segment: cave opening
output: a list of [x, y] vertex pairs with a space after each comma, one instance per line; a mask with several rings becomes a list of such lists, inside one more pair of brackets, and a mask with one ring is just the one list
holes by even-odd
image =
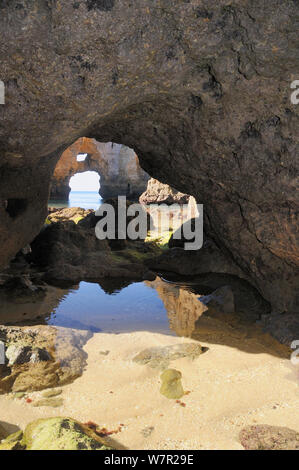
[[[146, 189], [150, 177], [140, 166], [138, 157], [134, 150], [122, 144], [118, 144], [113, 142], [100, 142], [92, 138], [81, 137], [65, 150], [58, 161], [52, 177], [49, 206], [53, 207], [57, 207], [57, 203], [62, 204], [68, 207], [73, 205], [72, 197], [74, 192], [96, 192], [103, 199], [107, 199], [122, 196], [126, 196], [132, 200], [138, 200], [141, 195]], [[96, 174], [93, 184], [91, 173]], [[101, 181], [99, 186], [99, 177], [100, 175]], [[81, 180], [84, 186], [80, 185]], [[75, 189], [71, 187], [74, 184]]]
[[100, 176], [97, 172], [93, 171], [85, 171], [87, 172], [77, 173], [70, 178], [69, 186], [71, 190], [69, 194], [68, 205], [71, 207], [81, 207], [85, 209], [92, 209], [96, 210], [99, 206], [102, 200], [102, 199], [99, 193], [100, 187]]
[[11, 198], [6, 201], [6, 211], [9, 215], [11, 218], [15, 219], [25, 211], [28, 205], [27, 201], [26, 199], [18, 198]]

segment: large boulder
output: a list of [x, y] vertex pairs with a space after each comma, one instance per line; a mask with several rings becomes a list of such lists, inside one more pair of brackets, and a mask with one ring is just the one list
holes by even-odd
[[0, 340], [5, 344], [5, 353], [6, 359], [5, 364], [0, 365], [0, 393], [36, 391], [72, 382], [81, 375], [86, 364], [86, 356], [82, 348], [85, 343], [90, 337], [90, 332], [76, 331], [66, 328], [56, 328], [49, 326], [17, 327], [0, 326]]
[[27, 425], [24, 432], [21, 431], [10, 436], [0, 444], [0, 450], [52, 450], [113, 450], [93, 429], [71, 418], [55, 417], [51, 418], [40, 419]]
[[167, 205], [176, 204], [188, 204], [190, 197], [189, 195], [180, 192], [166, 184], [164, 184], [152, 178], [148, 181], [147, 190], [141, 195], [139, 199], [140, 203], [145, 204], [169, 204]]

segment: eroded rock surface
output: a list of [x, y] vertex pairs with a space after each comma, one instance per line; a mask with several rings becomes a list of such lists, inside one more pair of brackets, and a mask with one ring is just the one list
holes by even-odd
[[240, 432], [240, 441], [246, 450], [299, 450], [299, 433], [294, 430], [284, 427], [265, 425], [256, 425], [252, 426], [248, 426]]
[[152, 178], [148, 182], [147, 189], [140, 197], [140, 203], [145, 204], [188, 204], [190, 197], [189, 195], [180, 192], [166, 184], [164, 184]]
[[133, 359], [133, 361], [141, 365], [147, 365], [154, 369], [158, 369], [163, 370], [168, 368], [171, 362], [181, 358], [189, 357], [192, 361], [206, 351], [201, 345], [197, 343], [187, 343], [185, 344], [179, 344], [170, 346], [162, 347], [155, 347], [146, 349], [142, 351], [136, 356]]
[[85, 366], [86, 356], [82, 348], [85, 343], [90, 337], [91, 333], [84, 331], [77, 331], [65, 328], [57, 328], [49, 326], [17, 327], [10, 327], [0, 326], [0, 340], [4, 342], [6, 355], [6, 363], [0, 366], [0, 393], [34, 391], [42, 390], [71, 382], [81, 375]]
[[145, 171], [160, 181], [194, 197], [205, 205], [206, 231], [246, 274], [278, 311], [298, 309], [298, 297], [297, 192], [299, 107], [290, 102], [290, 84], [299, 69], [297, 24], [299, 7], [294, 0], [265, 2], [261, 0], [233, 2], [211, 0], [202, 2], [165, 0], [149, 4], [147, 0], [99, 2], [85, 0], [52, 2], [19, 0], [1, 3], [0, 27], [5, 48], [0, 52], [0, 76], [6, 86], [6, 105], [0, 107], [1, 128], [0, 133], [0, 262], [2, 266], [37, 235], [47, 215], [47, 202], [52, 175], [61, 153], [81, 136], [94, 138], [101, 142], [118, 142], [135, 150]]

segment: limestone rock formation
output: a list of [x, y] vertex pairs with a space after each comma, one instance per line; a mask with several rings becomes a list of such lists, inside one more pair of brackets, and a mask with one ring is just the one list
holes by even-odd
[[148, 181], [147, 189], [140, 197], [140, 203], [145, 204], [163, 204], [188, 204], [190, 196], [182, 193], [178, 191], [166, 184], [164, 184], [152, 178]]
[[134, 148], [145, 171], [158, 180], [194, 197], [205, 206], [205, 230], [236, 263], [278, 312], [298, 310], [298, 293], [297, 196], [299, 107], [291, 102], [291, 83], [299, 69], [298, 2], [291, 0], [246, 0], [230, 2], [226, 0], [182, 1], [164, 0], [150, 3], [146, 0], [114, 0], [109, 2], [84, 0], [51, 2], [38, 0], [5, 1], [1, 3], [0, 28], [4, 46], [0, 53], [0, 76], [5, 85], [6, 104], [0, 106], [0, 262], [2, 266], [37, 235], [46, 217], [50, 183], [56, 165], [63, 151], [82, 136], [93, 138], [100, 142], [115, 142]]
[[6, 363], [0, 366], [0, 393], [34, 391], [41, 390], [71, 382], [81, 375], [86, 364], [86, 356], [82, 348], [86, 341], [90, 338], [91, 334], [86, 331], [77, 331], [66, 328], [56, 328], [48, 326], [18, 327], [0, 326], [0, 341], [4, 342], [6, 354]]
[[[89, 171], [94, 171], [99, 174], [100, 184], [99, 194], [104, 198], [113, 197], [120, 195], [126, 195], [132, 198], [138, 198], [145, 188], [149, 177], [145, 171], [140, 167], [138, 158], [135, 152], [126, 146], [112, 143], [102, 143], [98, 142], [94, 139], [84, 138], [80, 138], [64, 152], [59, 160], [55, 169], [51, 184], [51, 199], [56, 199], [67, 200], [71, 189], [69, 185], [71, 177], [78, 173]], [[86, 155], [85, 161], [76, 161], [79, 154]]]

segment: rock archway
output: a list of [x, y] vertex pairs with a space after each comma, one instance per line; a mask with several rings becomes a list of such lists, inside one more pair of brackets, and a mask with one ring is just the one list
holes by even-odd
[[[246, 0], [230, 2], [226, 0], [163, 0], [149, 4], [148, 0], [75, 1], [14, 0], [1, 2], [0, 27], [4, 46], [0, 52], [0, 76], [6, 87], [6, 106], [0, 106], [0, 202], [0, 262], [2, 266], [38, 233], [46, 216], [51, 177], [62, 152], [79, 137], [86, 136], [102, 142], [115, 141], [134, 148], [145, 171], [162, 182], [193, 196], [205, 205], [206, 231], [249, 277], [276, 310], [298, 309], [298, 248], [296, 239], [298, 202], [297, 196], [299, 107], [290, 102], [290, 84], [299, 74], [298, 3], [292, 0]], [[7, 207], [17, 208], [12, 213]]]
[[[78, 173], [82, 173], [88, 171], [95, 171], [100, 177], [100, 195], [104, 198], [114, 197], [120, 195], [127, 195], [136, 200], [145, 190], [150, 176], [140, 167], [138, 158], [135, 152], [126, 146], [112, 143], [99, 143], [95, 139], [83, 138], [79, 139], [64, 152], [58, 162], [55, 169], [51, 184], [51, 199], [58, 199], [67, 200], [71, 189], [69, 185], [71, 177]], [[77, 157], [80, 154], [87, 155], [84, 161], [77, 161]]]

